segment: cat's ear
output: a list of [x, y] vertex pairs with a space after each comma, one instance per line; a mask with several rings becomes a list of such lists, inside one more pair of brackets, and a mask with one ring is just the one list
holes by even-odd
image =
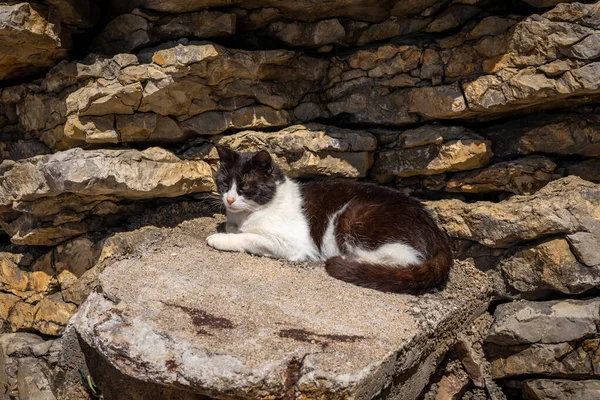
[[219, 155], [220, 161], [226, 164], [232, 164], [237, 160], [238, 156], [238, 154], [234, 151], [226, 147], [216, 143], [215, 148], [216, 148]]
[[272, 158], [270, 154], [265, 150], [261, 150], [254, 155], [252, 159], [252, 164], [257, 167], [264, 169], [269, 169], [271, 166], [272, 162]]

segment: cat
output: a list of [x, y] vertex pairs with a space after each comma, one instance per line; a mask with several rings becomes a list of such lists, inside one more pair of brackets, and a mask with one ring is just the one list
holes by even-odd
[[215, 145], [221, 162], [216, 177], [216, 183], [226, 209], [227, 219], [224, 233], [211, 234], [206, 243], [217, 250], [251, 253], [257, 255], [296, 261], [325, 261], [325, 269], [332, 277], [361, 286], [388, 292], [399, 292], [417, 294], [441, 285], [446, 279], [454, 260], [446, 237], [420, 202], [394, 189], [373, 184], [342, 180], [329, 180], [300, 183], [288, 178], [267, 151], [249, 152], [237, 152], [220, 145]]

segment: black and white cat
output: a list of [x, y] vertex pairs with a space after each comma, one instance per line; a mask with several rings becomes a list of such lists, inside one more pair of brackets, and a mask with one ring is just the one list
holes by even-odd
[[281, 169], [275, 164], [267, 151], [251, 152], [236, 152], [217, 144], [220, 161], [216, 182], [227, 211], [226, 233], [216, 233], [207, 238], [208, 245], [219, 250], [241, 252], [296, 261], [325, 261], [327, 272], [335, 278], [362, 286], [391, 292], [419, 293], [443, 283], [446, 279], [453, 260], [446, 236], [419, 202], [393, 189], [370, 184], [338, 180], [333, 180], [299, 183], [287, 178]]

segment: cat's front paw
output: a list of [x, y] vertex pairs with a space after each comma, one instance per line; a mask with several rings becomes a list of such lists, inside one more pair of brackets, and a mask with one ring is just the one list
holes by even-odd
[[206, 240], [208, 245], [213, 248], [220, 250], [227, 251], [232, 251], [230, 244], [229, 235], [225, 233], [216, 233], [208, 236]]

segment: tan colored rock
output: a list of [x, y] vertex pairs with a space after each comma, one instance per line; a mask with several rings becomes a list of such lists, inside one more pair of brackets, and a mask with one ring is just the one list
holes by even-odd
[[337, 44], [344, 43], [347, 35], [344, 26], [336, 19], [325, 19], [313, 23], [293, 22], [289, 22], [284, 20], [275, 22], [270, 25], [268, 29], [273, 36], [287, 45], [309, 47], [316, 47], [328, 44]]
[[479, 8], [467, 5], [459, 5], [452, 5], [447, 8], [428, 25], [426, 29], [427, 32], [440, 32], [461, 26], [473, 18], [481, 12]]
[[491, 363], [493, 375], [495, 379], [532, 375], [542, 375], [550, 377], [567, 378], [589, 378], [596, 377], [600, 358], [600, 348], [598, 339], [591, 339], [576, 343], [539, 344], [515, 346], [499, 346], [490, 344], [487, 348]]
[[55, 272], [62, 291], [66, 290], [76, 282], [84, 273], [95, 265], [99, 256], [97, 246], [88, 238], [81, 237], [60, 245], [55, 248], [53, 256]]
[[461, 90], [457, 84], [447, 86], [443, 86], [428, 88], [422, 88], [412, 89], [409, 95], [409, 112], [414, 113], [431, 118], [452, 118], [456, 116], [464, 114], [467, 110], [467, 104]]
[[55, 336], [59, 336], [63, 331], [69, 320], [75, 313], [77, 310], [77, 306], [73, 304], [64, 302], [60, 293], [56, 293], [56, 294], [46, 297], [39, 302], [34, 309], [34, 320], [32, 326], [32, 328], [43, 334]]
[[517, 248], [515, 253], [501, 262], [499, 267], [502, 271], [508, 285], [522, 296], [526, 298], [535, 298], [549, 291], [567, 294], [579, 294], [600, 284], [600, 265], [589, 267], [579, 262], [571, 251], [569, 244], [566, 239], [552, 239], [537, 245], [522, 249]]
[[507, 191], [516, 194], [532, 194], [544, 186], [553, 179], [553, 172], [556, 166], [551, 160], [545, 157], [531, 156], [512, 161], [496, 163], [484, 169], [477, 170], [454, 174], [448, 181], [445, 187], [445, 191], [454, 192], [483, 193]]
[[0, 5], [0, 53], [4, 55], [0, 61], [0, 80], [16, 79], [25, 78], [39, 73], [53, 66], [59, 61], [67, 57], [67, 51], [70, 47], [68, 32], [61, 32], [60, 23], [49, 9], [41, 5], [26, 3], [9, 4]]
[[454, 360], [446, 366], [444, 375], [439, 382], [436, 397], [435, 395], [435, 400], [456, 400], [460, 399], [462, 394], [466, 389], [469, 383], [469, 379], [467, 373], [466, 373], [458, 360]]
[[7, 321], [10, 324], [8, 329], [12, 332], [23, 330], [28, 330], [32, 328], [34, 321], [35, 307], [37, 306], [22, 301], [17, 303], [10, 309]]
[[15, 305], [21, 301], [19, 297], [9, 293], [0, 292], [0, 333], [4, 333], [9, 331], [10, 324], [8, 318], [11, 312]]
[[571, 176], [548, 183], [533, 196], [514, 196], [507, 200], [499, 203], [483, 202], [467, 203], [457, 200], [443, 200], [427, 203], [429, 208], [450, 237], [475, 241], [487, 246], [497, 248], [506, 248], [523, 241], [533, 240], [550, 235], [583, 231], [596, 232], [600, 230], [600, 186]]
[[389, 181], [392, 176], [407, 177], [418, 175], [434, 175], [449, 171], [462, 171], [485, 166], [492, 156], [491, 143], [466, 128], [458, 127], [448, 127], [433, 125], [426, 125], [419, 128], [402, 132], [398, 147], [382, 151], [377, 154], [371, 173], [380, 181]]
[[23, 255], [8, 253], [0, 253], [0, 289], [5, 292], [11, 293], [29, 302], [35, 302], [42, 296], [54, 292], [57, 284], [53, 267], [50, 257], [44, 257], [33, 264], [32, 268], [27, 268], [19, 265], [19, 260]]
[[0, 195], [4, 219], [1, 223], [4, 229], [13, 236], [13, 241], [24, 244], [52, 245], [89, 231], [100, 229], [110, 223], [111, 216], [134, 211], [135, 205], [120, 205], [119, 200], [137, 200], [161, 197], [172, 197], [213, 190], [212, 168], [205, 161], [183, 161], [166, 151], [151, 148], [141, 152], [134, 150], [90, 150], [74, 149], [46, 156], [39, 156], [15, 164], [8, 168], [0, 179]]
[[[372, 163], [374, 151], [376, 147], [376, 138], [368, 132], [356, 131], [316, 124], [294, 125], [275, 133], [250, 131], [225, 136], [218, 139], [218, 143], [238, 151], [257, 151], [261, 149], [265, 149], [275, 156], [276, 161], [290, 177], [325, 175], [352, 178], [365, 177]], [[219, 158], [213, 149], [207, 158], [215, 160]]]
[[[327, 61], [314, 59], [288, 51], [255, 51], [231, 50], [212, 44], [193, 44], [171, 48], [146, 50], [138, 56], [146, 64], [140, 64], [134, 55], [117, 55], [109, 59], [91, 56], [82, 62], [64, 63], [54, 68], [42, 83], [40, 92], [23, 95], [19, 106], [20, 126], [29, 131], [35, 131], [48, 146], [61, 150], [76, 146], [87, 147], [111, 143], [147, 141], [181, 141], [188, 137], [206, 134], [217, 134], [229, 129], [247, 129], [289, 125], [293, 119], [292, 109], [299, 106], [307, 93], [316, 92], [326, 72]], [[64, 93], [59, 91], [74, 84], [76, 89]]]

